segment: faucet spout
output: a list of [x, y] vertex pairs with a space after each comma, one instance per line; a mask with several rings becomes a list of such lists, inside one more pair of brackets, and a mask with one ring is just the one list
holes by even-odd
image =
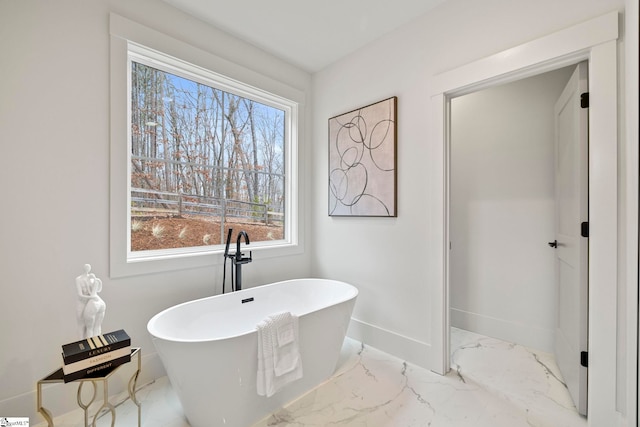
[[249, 235], [243, 230], [239, 232], [237, 237], [235, 258], [233, 259], [233, 263], [235, 266], [235, 290], [242, 290], [242, 265], [252, 262], [252, 255], [250, 250], [249, 257], [244, 257], [240, 249], [242, 237], [244, 236], [245, 244], [250, 244]]
[[236, 260], [238, 261], [242, 259], [242, 254], [240, 250], [241, 240], [244, 235], [245, 244], [249, 245], [250, 243], [249, 237], [247, 233], [243, 230], [238, 233], [237, 240], [237, 245], [236, 252], [235, 257], [236, 255]]

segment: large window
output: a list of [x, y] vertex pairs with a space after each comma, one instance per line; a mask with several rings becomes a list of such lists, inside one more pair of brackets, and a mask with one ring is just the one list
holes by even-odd
[[306, 95], [311, 86], [297, 72], [261, 70], [271, 63], [243, 51], [237, 52], [238, 63], [216, 54], [226, 52], [227, 46], [210, 43], [210, 50], [200, 48], [112, 13], [110, 17], [110, 181], [109, 260], [111, 277], [125, 277], [223, 264], [224, 240], [230, 227], [235, 235], [241, 230], [248, 232], [255, 259], [298, 255], [304, 252], [304, 203], [298, 203], [304, 183], [298, 173], [298, 139], [305, 134], [304, 123]]
[[240, 230], [246, 231], [251, 239], [251, 245], [266, 246], [291, 242], [290, 207], [287, 203], [290, 179], [287, 161], [292, 143], [291, 132], [295, 103], [195, 66], [136, 45], [129, 47], [129, 145], [128, 258], [136, 259], [154, 256], [180, 255], [221, 249], [227, 237], [228, 228], [234, 228], [233, 239]]

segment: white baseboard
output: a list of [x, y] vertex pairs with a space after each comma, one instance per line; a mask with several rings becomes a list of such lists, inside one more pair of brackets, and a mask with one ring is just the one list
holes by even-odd
[[457, 309], [450, 308], [450, 320], [451, 326], [469, 331], [522, 345], [534, 349], [552, 353], [554, 348], [554, 331], [549, 329], [542, 328], [535, 325], [512, 322], [505, 320], [482, 315]]
[[[49, 410], [54, 418], [79, 409], [77, 402], [78, 383], [56, 383], [42, 385], [42, 406]], [[35, 382], [33, 391], [8, 398], [0, 402], [0, 416], [7, 417], [29, 417], [30, 425], [36, 427], [47, 425], [45, 420], [37, 410], [37, 386]], [[137, 382], [138, 387], [167, 375], [157, 353], [145, 354], [143, 351], [141, 361], [141, 370]], [[136, 362], [135, 357], [132, 361], [120, 368], [109, 380], [108, 388], [110, 397], [126, 391], [129, 380], [135, 371]], [[85, 389], [90, 391], [91, 387], [84, 386], [83, 393]], [[101, 400], [101, 388], [98, 392]]]
[[431, 368], [433, 358], [431, 345], [370, 324], [360, 320], [352, 318], [350, 322], [347, 334], [349, 337], [362, 342], [365, 344], [385, 352], [416, 365], [427, 369]]

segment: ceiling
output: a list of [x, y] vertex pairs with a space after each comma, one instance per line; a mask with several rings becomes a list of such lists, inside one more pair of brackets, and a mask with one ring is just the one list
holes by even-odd
[[323, 0], [319, 1], [301, 0], [163, 0], [175, 7], [238, 38], [258, 47], [292, 64], [312, 73], [320, 70], [339, 59], [434, 8], [446, 0]]

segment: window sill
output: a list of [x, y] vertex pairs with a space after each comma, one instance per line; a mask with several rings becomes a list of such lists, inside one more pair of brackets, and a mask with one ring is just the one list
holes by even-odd
[[[117, 255], [112, 249], [110, 268], [110, 278], [117, 278], [166, 272], [178, 270], [217, 266], [222, 265], [224, 261], [224, 249], [185, 253], [181, 254], [171, 253], [162, 254], [157, 251], [150, 251], [149, 255], [126, 259]], [[298, 244], [283, 243], [279, 245], [252, 245], [248, 247], [243, 246], [244, 251], [252, 250], [255, 260], [303, 254], [303, 248]], [[127, 251], [115, 251], [123, 254]]]

